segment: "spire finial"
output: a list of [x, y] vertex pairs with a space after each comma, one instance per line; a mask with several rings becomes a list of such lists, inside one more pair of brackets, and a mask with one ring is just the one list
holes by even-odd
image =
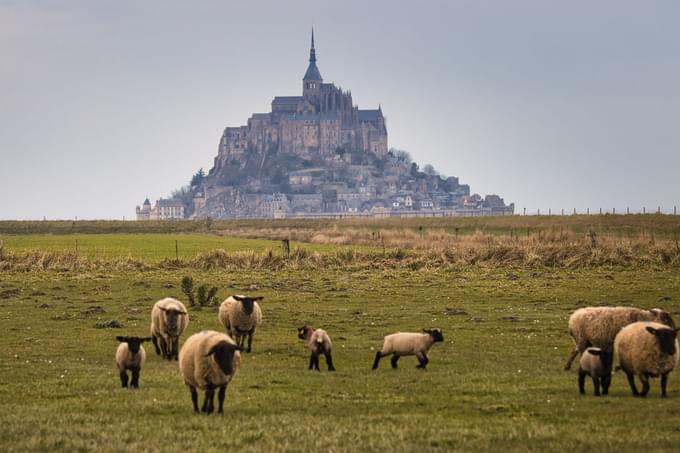
[[310, 63], [315, 63], [316, 61], [315, 49], [314, 40], [314, 31], [312, 26], [311, 40], [310, 57], [309, 59]]

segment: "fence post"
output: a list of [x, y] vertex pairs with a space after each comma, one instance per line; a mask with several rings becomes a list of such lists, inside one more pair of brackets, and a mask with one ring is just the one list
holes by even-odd
[[599, 214], [602, 215], [602, 208], [599, 208]]
[[564, 216], [564, 210], [562, 207], [561, 211], [561, 215]]
[[178, 240], [175, 240], [175, 246], [176, 260], [178, 260]]
[[573, 215], [576, 215], [576, 208], [573, 208]]
[[549, 208], [548, 215], [549, 216], [551, 216], [551, 208]]
[[589, 208], [587, 208], [587, 215], [589, 215]]
[[523, 208], [523, 215], [526, 216], [526, 208], [527, 207]]
[[675, 205], [674, 208], [674, 215], [677, 215], [677, 205]]
[[614, 216], [616, 213], [616, 212], [615, 208], [613, 208], [612, 213]]
[[660, 214], [661, 213], [661, 209], [659, 205], [657, 211], [657, 214]]
[[537, 209], [537, 216], [540, 216], [540, 209]]
[[643, 207], [642, 211], [643, 215], [646, 214], [646, 209], [643, 205]]
[[627, 207], [626, 210], [626, 214], [630, 214], [629, 207]]
[[282, 245], [283, 253], [286, 258], [289, 258], [290, 254], [290, 246], [289, 239], [283, 239], [282, 241]]
[[3, 240], [0, 240], [0, 260], [4, 259], [3, 258], [3, 254], [4, 244]]
[[78, 239], [76, 239], [75, 242], [75, 249], [77, 253], [79, 249]]

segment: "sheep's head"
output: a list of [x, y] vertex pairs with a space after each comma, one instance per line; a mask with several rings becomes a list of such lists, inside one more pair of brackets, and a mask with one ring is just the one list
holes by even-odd
[[298, 329], [298, 338], [301, 339], [306, 339], [310, 336], [313, 329], [310, 325], [306, 324], [302, 327]]
[[679, 329], [672, 329], [668, 328], [658, 329], [647, 325], [646, 329], [648, 332], [656, 336], [661, 350], [665, 354], [670, 355], [674, 355], [676, 351], [676, 347], [675, 345], [677, 333]]
[[613, 353], [611, 350], [596, 348], [587, 348], [587, 352], [595, 356], [598, 356], [602, 365], [606, 369], [611, 370], [613, 359]]
[[135, 354], [139, 352], [141, 344], [146, 341], [151, 341], [151, 337], [146, 337], [142, 338], [134, 336], [117, 336], [116, 338], [118, 341], [127, 343], [129, 351], [133, 354]]
[[160, 309], [163, 313], [165, 318], [165, 323], [167, 327], [168, 333], [178, 333], [179, 327], [179, 321], [181, 316], [186, 316], [187, 312], [178, 307], [160, 307]]
[[206, 357], [213, 356], [213, 358], [223, 373], [227, 375], [232, 374], [234, 368], [233, 365], [234, 353], [241, 350], [241, 348], [233, 344], [226, 341], [221, 341], [212, 347], [206, 355]]
[[234, 295], [233, 298], [241, 303], [246, 314], [250, 314], [253, 312], [254, 304], [255, 302], [263, 299], [263, 296], [251, 297], [248, 296]]
[[431, 329], [423, 329], [423, 333], [424, 332], [428, 334], [433, 338], [434, 342], [441, 342], [444, 340], [441, 329], [437, 328], [433, 328]]
[[656, 321], [660, 323], [668, 326], [673, 329], [675, 329], [676, 325], [669, 312], [658, 308], [654, 308], [649, 311], [654, 315]]

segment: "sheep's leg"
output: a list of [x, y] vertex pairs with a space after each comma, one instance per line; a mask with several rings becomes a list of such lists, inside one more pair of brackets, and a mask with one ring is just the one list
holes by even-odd
[[152, 339], [155, 349], [157, 355], [161, 355], [161, 351], [158, 344], [158, 340], [156, 336], [154, 335], [152, 335]]
[[314, 369], [318, 371], [320, 371], [319, 364], [319, 356], [318, 352], [313, 352], [315, 353], [312, 353], [314, 364]]
[[198, 396], [197, 391], [195, 387], [191, 386], [190, 388], [192, 403], [193, 403], [194, 413], [197, 414], [199, 413], [198, 404]]
[[667, 395], [667, 389], [668, 373], [665, 373], [661, 375], [661, 389], [662, 393], [661, 394], [662, 397], [666, 397]]
[[641, 392], [640, 393], [640, 397], [645, 397], [649, 391], [650, 387], [649, 381], [649, 377], [648, 375], [644, 373], [640, 375], [640, 379], [642, 383], [643, 387]]
[[310, 359], [309, 366], [308, 370], [312, 370], [314, 367], [314, 353], [311, 353], [310, 355]]
[[334, 367], [332, 359], [331, 352], [328, 352], [324, 353], [326, 361], [328, 367], [328, 371], [335, 371], [335, 367]]
[[133, 368], [132, 369], [132, 373], [131, 386], [134, 388], [138, 388], [139, 386], [140, 367], [135, 367]]
[[169, 346], [165, 338], [164, 337], [160, 337], [160, 345], [163, 359], [169, 359], [169, 352], [168, 350]]
[[122, 370], [121, 372], [120, 370], [120, 375], [121, 383], [123, 388], [127, 388], [128, 386], [128, 377], [127, 372], [126, 370]]
[[390, 361], [393, 369], [397, 369], [398, 367], [397, 363], [400, 357], [398, 354], [394, 353]]
[[386, 356], [390, 354], [388, 353], [382, 353], [381, 351], [377, 351], [376, 354], [374, 362], [372, 368], [374, 370], [378, 368], [379, 362], [381, 358]]
[[179, 337], [175, 337], [174, 339], [173, 337], [173, 348], [172, 355], [175, 361], [178, 361], [178, 351], [179, 347], [178, 345], [179, 341]]
[[636, 387], [634, 380], [634, 375], [628, 371], [624, 370], [626, 374], [628, 381], [632, 391], [633, 396], [639, 396], [639, 393]]
[[248, 344], [246, 352], [249, 353], [251, 352], [252, 341], [253, 337], [254, 329], [248, 332]]
[[225, 385], [220, 386], [218, 396], [218, 413], [219, 415], [223, 415], [223, 408], [226, 392], [227, 384], [223, 384]]
[[206, 387], [204, 394], [204, 403], [202, 407], [202, 412], [207, 414], [211, 414], [214, 409], [214, 388], [212, 385], [208, 384]]
[[579, 393], [582, 395], [586, 394], [585, 393], [585, 378], [587, 374], [583, 369], [579, 368], [578, 382], [579, 388]]
[[594, 395], [596, 396], [600, 396], [600, 378], [596, 376], [592, 377], [594, 388]]
[[610, 386], [611, 382], [611, 373], [610, 373], [605, 376], [601, 378], [602, 386], [602, 395], [608, 395], [608, 390]]
[[564, 370], [570, 370], [573, 362], [580, 351], [575, 347], [574, 347], [570, 354], [566, 363], [564, 367]]
[[429, 361], [428, 357], [424, 354], [423, 353], [419, 353], [415, 356], [419, 359], [417, 360], [421, 363], [416, 368], [425, 369]]

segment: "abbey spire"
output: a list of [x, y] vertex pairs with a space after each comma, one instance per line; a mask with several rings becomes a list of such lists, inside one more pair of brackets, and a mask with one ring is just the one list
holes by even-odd
[[[302, 81], [316, 82], [319, 86], [323, 79], [316, 65], [316, 57], [314, 39], [314, 32], [312, 28], [311, 44], [309, 61], [309, 65], [305, 74]], [[308, 88], [306, 83], [303, 88]]]

